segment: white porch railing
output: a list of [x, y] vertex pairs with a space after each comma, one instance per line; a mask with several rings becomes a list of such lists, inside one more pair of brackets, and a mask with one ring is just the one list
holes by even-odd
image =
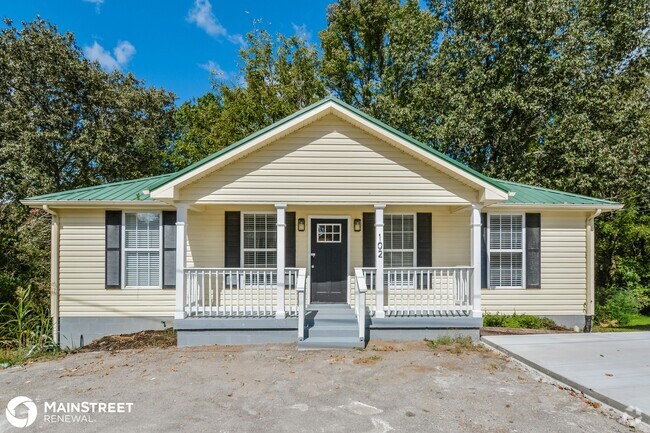
[[[401, 268], [384, 268], [384, 310], [387, 316], [428, 315], [470, 315], [472, 311], [472, 302], [473, 296], [472, 287], [472, 267], [457, 267]], [[362, 268], [363, 280], [368, 290], [368, 297], [376, 300], [376, 268]], [[372, 314], [376, 309], [376, 302], [369, 302], [368, 307]]]
[[[277, 270], [265, 268], [185, 268], [185, 284], [184, 311], [189, 316], [273, 317], [276, 315], [278, 294], [277, 279]], [[304, 269], [294, 268], [285, 268], [284, 311], [287, 316], [298, 316], [298, 297], [299, 277], [302, 271], [302, 286], [304, 292]]]
[[359, 341], [365, 341], [366, 337], [366, 296], [367, 288], [363, 271], [357, 268], [355, 271], [355, 310], [358, 323], [359, 335]]

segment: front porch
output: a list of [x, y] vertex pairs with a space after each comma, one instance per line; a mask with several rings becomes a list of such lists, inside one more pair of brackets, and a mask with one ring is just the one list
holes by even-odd
[[[280, 204], [275, 206], [274, 231], [276, 262], [274, 267], [205, 267], [192, 242], [200, 243], [196, 228], [192, 230], [193, 220], [200, 224], [202, 212], [188, 212], [188, 207], [177, 206], [176, 239], [176, 328], [179, 333], [179, 345], [234, 344], [300, 341], [306, 347], [318, 339], [326, 346], [338, 346], [345, 340], [350, 347], [362, 345], [371, 338], [396, 339], [418, 339], [451, 333], [477, 334], [481, 324], [480, 301], [480, 281], [480, 215], [478, 207], [453, 215], [464, 220], [469, 239], [467, 265], [443, 266], [383, 266], [387, 252], [384, 237], [385, 205], [374, 205], [372, 233], [363, 233], [364, 240], [370, 238], [375, 247], [373, 252], [374, 266], [364, 266], [359, 261], [361, 244], [351, 239], [362, 234], [351, 233], [355, 214], [348, 209], [319, 210], [319, 214], [336, 214], [337, 221], [347, 221], [337, 239], [347, 236], [348, 247], [343, 261], [349, 270], [342, 269], [343, 279], [336, 277], [335, 269], [322, 268], [323, 263], [334, 263], [322, 259], [324, 254], [337, 255], [315, 249], [310, 241], [317, 240], [309, 229], [298, 242], [292, 246], [305, 260], [287, 257], [287, 239], [300, 231], [295, 212], [287, 225], [287, 209], [297, 211], [298, 216], [306, 215], [309, 222], [312, 216], [298, 206], [292, 207]], [[318, 286], [319, 294], [315, 293], [312, 278], [320, 265], [322, 275], [331, 273], [333, 282]], [[318, 301], [326, 290], [342, 291], [344, 295], [338, 302]], [[240, 243], [244, 237], [244, 218], [241, 214]], [[227, 232], [223, 238], [225, 244], [216, 247], [227, 249]], [[300, 264], [304, 266], [286, 266], [287, 262]], [[426, 236], [432, 236], [430, 231], [422, 230]], [[318, 262], [314, 251], [319, 251]]]

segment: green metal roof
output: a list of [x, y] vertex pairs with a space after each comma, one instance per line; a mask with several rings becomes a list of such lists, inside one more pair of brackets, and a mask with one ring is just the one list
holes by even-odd
[[164, 185], [188, 173], [246, 143], [330, 101], [339, 105], [412, 144], [438, 157], [493, 186], [505, 192], [516, 193], [508, 198], [503, 204], [522, 205], [554, 205], [615, 206], [619, 203], [610, 201], [538, 187], [512, 182], [494, 179], [474, 170], [372, 117], [336, 98], [329, 96], [209, 156], [174, 173], [107, 184], [48, 194], [27, 198], [23, 202], [67, 202], [84, 201], [107, 202], [156, 202], [145, 191], [151, 191]]
[[547, 205], [592, 205], [596, 206], [601, 205], [607, 206], [618, 205], [618, 203], [612, 201], [600, 199], [534, 186], [507, 181], [499, 180], [499, 182], [510, 191], [516, 194], [508, 198], [505, 204], [522, 205], [530, 205], [534, 204]]
[[143, 178], [88, 187], [80, 188], [72, 190], [47, 194], [28, 198], [24, 200], [25, 202], [36, 201], [118, 201], [155, 202], [148, 194], [143, 193], [144, 190], [149, 190], [151, 185], [159, 182], [163, 179], [172, 175], [166, 173], [165, 175]]

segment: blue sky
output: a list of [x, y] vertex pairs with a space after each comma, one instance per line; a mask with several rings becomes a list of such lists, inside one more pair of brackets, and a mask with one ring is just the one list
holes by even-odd
[[71, 31], [88, 57], [99, 60], [105, 69], [115, 68], [133, 73], [148, 84], [164, 88], [175, 93], [178, 98], [177, 103], [200, 96], [211, 88], [208, 69], [221, 69], [227, 78], [238, 70], [238, 53], [244, 36], [253, 26], [253, 20], [262, 19], [266, 28], [273, 33], [303, 34], [312, 42], [318, 42], [317, 33], [326, 26], [326, 7], [334, 0], [311, 0], [307, 1], [275, 0], [270, 1], [250, 0], [128, 0], [1, 0], [0, 16], [12, 19], [17, 27], [22, 20], [30, 21], [38, 14], [58, 26], [60, 32]]

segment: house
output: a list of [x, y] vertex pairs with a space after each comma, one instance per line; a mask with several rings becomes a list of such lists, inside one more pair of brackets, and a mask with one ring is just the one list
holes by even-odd
[[64, 346], [78, 346], [104, 335], [175, 326], [179, 345], [228, 344], [294, 341], [305, 347], [359, 346], [369, 339], [417, 339], [449, 333], [477, 336], [484, 312], [548, 316], [563, 325], [582, 327], [594, 312], [594, 217], [623, 207], [614, 202], [489, 178], [471, 169], [330, 96], [176, 173], [26, 198], [23, 203], [52, 213], [52, 307], [58, 341]]

